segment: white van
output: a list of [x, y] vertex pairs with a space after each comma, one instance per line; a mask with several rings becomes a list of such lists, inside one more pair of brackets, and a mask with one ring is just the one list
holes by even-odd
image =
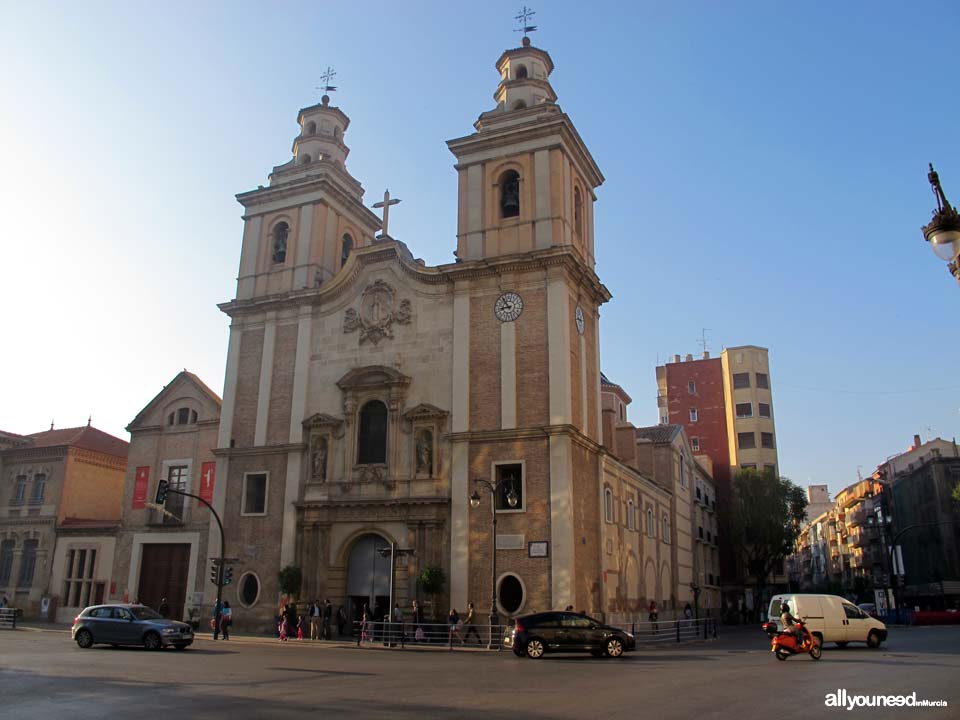
[[779, 594], [771, 599], [768, 616], [771, 621], [775, 620], [782, 631], [782, 625], [779, 621], [781, 602], [788, 602], [792, 617], [803, 618], [811, 633], [819, 638], [821, 642], [834, 642], [840, 647], [844, 647], [850, 642], [865, 642], [869, 647], [876, 648], [887, 638], [887, 630], [884, 623], [866, 614], [855, 605], [841, 597], [833, 595], [807, 594]]

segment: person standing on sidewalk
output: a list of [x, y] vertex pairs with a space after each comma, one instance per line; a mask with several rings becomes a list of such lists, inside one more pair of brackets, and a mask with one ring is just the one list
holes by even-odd
[[463, 623], [463, 635], [465, 644], [469, 640], [472, 632], [476, 636], [478, 644], [482, 644], [482, 640], [476, 627], [475, 622], [475, 611], [473, 603], [469, 602], [467, 608], [467, 612], [466, 617]]
[[222, 610], [221, 611], [221, 628], [223, 640], [229, 640], [229, 629], [232, 625], [232, 612], [229, 601], [224, 601]]
[[321, 624], [322, 609], [319, 602], [319, 599], [315, 599], [311, 605], [310, 614], [310, 636], [311, 640], [318, 640], [321, 636]]
[[332, 620], [332, 604], [328, 598], [326, 598], [322, 609], [323, 615], [322, 614], [323, 621], [321, 638], [325, 640], [331, 640], [332, 638], [331, 624]]
[[345, 610], [343, 606], [344, 605], [340, 605], [337, 612], [337, 618], [338, 634], [341, 638], [343, 636], [347, 620]]

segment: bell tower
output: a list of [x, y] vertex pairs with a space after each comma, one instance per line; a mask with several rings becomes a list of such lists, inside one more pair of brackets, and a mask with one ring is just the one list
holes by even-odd
[[[524, 38], [522, 46], [504, 51], [495, 64], [499, 77], [494, 97], [497, 106], [479, 116], [470, 135], [447, 142], [457, 161], [459, 207], [456, 263], [446, 267], [453, 280], [454, 310], [451, 493], [451, 601], [457, 608], [469, 599], [497, 597], [498, 610], [512, 614], [531, 608], [577, 606], [591, 611], [602, 606], [595, 583], [600, 555], [592, 523], [598, 515], [601, 424], [599, 357], [599, 306], [611, 297], [594, 272], [593, 203], [603, 176], [571, 121], [559, 106], [550, 79], [554, 66], [549, 54]], [[527, 557], [528, 542], [547, 554]], [[488, 517], [498, 517], [495, 542]], [[479, 505], [468, 502], [475, 490], [480, 491]]]
[[349, 150], [343, 139], [351, 120], [341, 109], [330, 104], [330, 97], [325, 94], [319, 103], [300, 110], [297, 117], [299, 131], [292, 144], [292, 159], [273, 168], [269, 176], [269, 186], [239, 194], [236, 199], [244, 206], [244, 231], [237, 291], [237, 300], [248, 300], [316, 287], [330, 280], [343, 266], [354, 249], [373, 243], [381, 221], [363, 203], [364, 189], [348, 171], [345, 165]]
[[474, 124], [476, 133], [447, 142], [456, 159], [459, 178], [458, 238], [456, 256], [461, 262], [554, 247], [571, 247], [587, 267], [594, 268], [593, 211], [594, 191], [603, 181], [603, 176], [569, 118], [556, 103], [557, 97], [549, 79], [555, 65], [547, 52], [532, 46], [525, 36], [521, 47], [504, 51], [495, 65], [501, 79], [493, 96], [497, 107], [481, 114]]

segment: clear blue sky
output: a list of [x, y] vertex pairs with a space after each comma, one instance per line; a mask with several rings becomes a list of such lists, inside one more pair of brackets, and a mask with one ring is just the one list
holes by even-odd
[[[769, 348], [782, 472], [802, 484], [827, 482], [834, 492], [908, 444], [913, 436], [960, 435], [959, 332], [955, 321], [960, 291], [919, 233], [935, 205], [926, 180], [926, 162], [935, 161], [951, 202], [960, 203], [957, 68], [960, 10], [956, 3], [564, 3], [536, 4], [534, 43], [550, 52], [556, 64], [552, 84], [606, 176], [596, 207], [597, 271], [615, 297], [602, 311], [603, 369], [635, 398], [629, 418], [638, 425], [657, 422], [654, 366], [674, 353], [698, 353], [701, 328], [709, 328], [710, 348], [755, 343]], [[350, 117], [348, 169], [364, 184], [370, 204], [387, 188], [404, 200], [391, 216], [391, 231], [431, 264], [452, 261], [456, 229], [456, 176], [444, 141], [470, 133], [477, 114], [492, 107], [498, 55], [519, 42], [513, 19], [521, 3], [267, 3], [46, 3], [1, 1], [0, 41], [0, 211], [5, 222], [0, 252], [0, 299], [3, 311], [0, 428], [23, 433], [87, 422], [125, 438], [124, 425], [184, 366], [222, 389], [228, 322], [215, 305], [234, 297], [242, 224], [234, 195], [265, 183], [270, 168], [289, 159], [298, 109], [318, 101], [319, 75], [328, 64], [337, 69], [335, 101]]]

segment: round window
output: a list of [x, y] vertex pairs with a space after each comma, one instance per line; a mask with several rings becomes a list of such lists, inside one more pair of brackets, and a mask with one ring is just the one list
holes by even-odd
[[524, 592], [522, 584], [517, 576], [513, 575], [507, 575], [500, 581], [499, 592], [499, 603], [503, 610], [511, 614], [517, 612], [523, 604]]
[[252, 573], [246, 573], [240, 581], [239, 596], [241, 604], [248, 607], [254, 605], [258, 598], [260, 590], [260, 583], [256, 575]]

